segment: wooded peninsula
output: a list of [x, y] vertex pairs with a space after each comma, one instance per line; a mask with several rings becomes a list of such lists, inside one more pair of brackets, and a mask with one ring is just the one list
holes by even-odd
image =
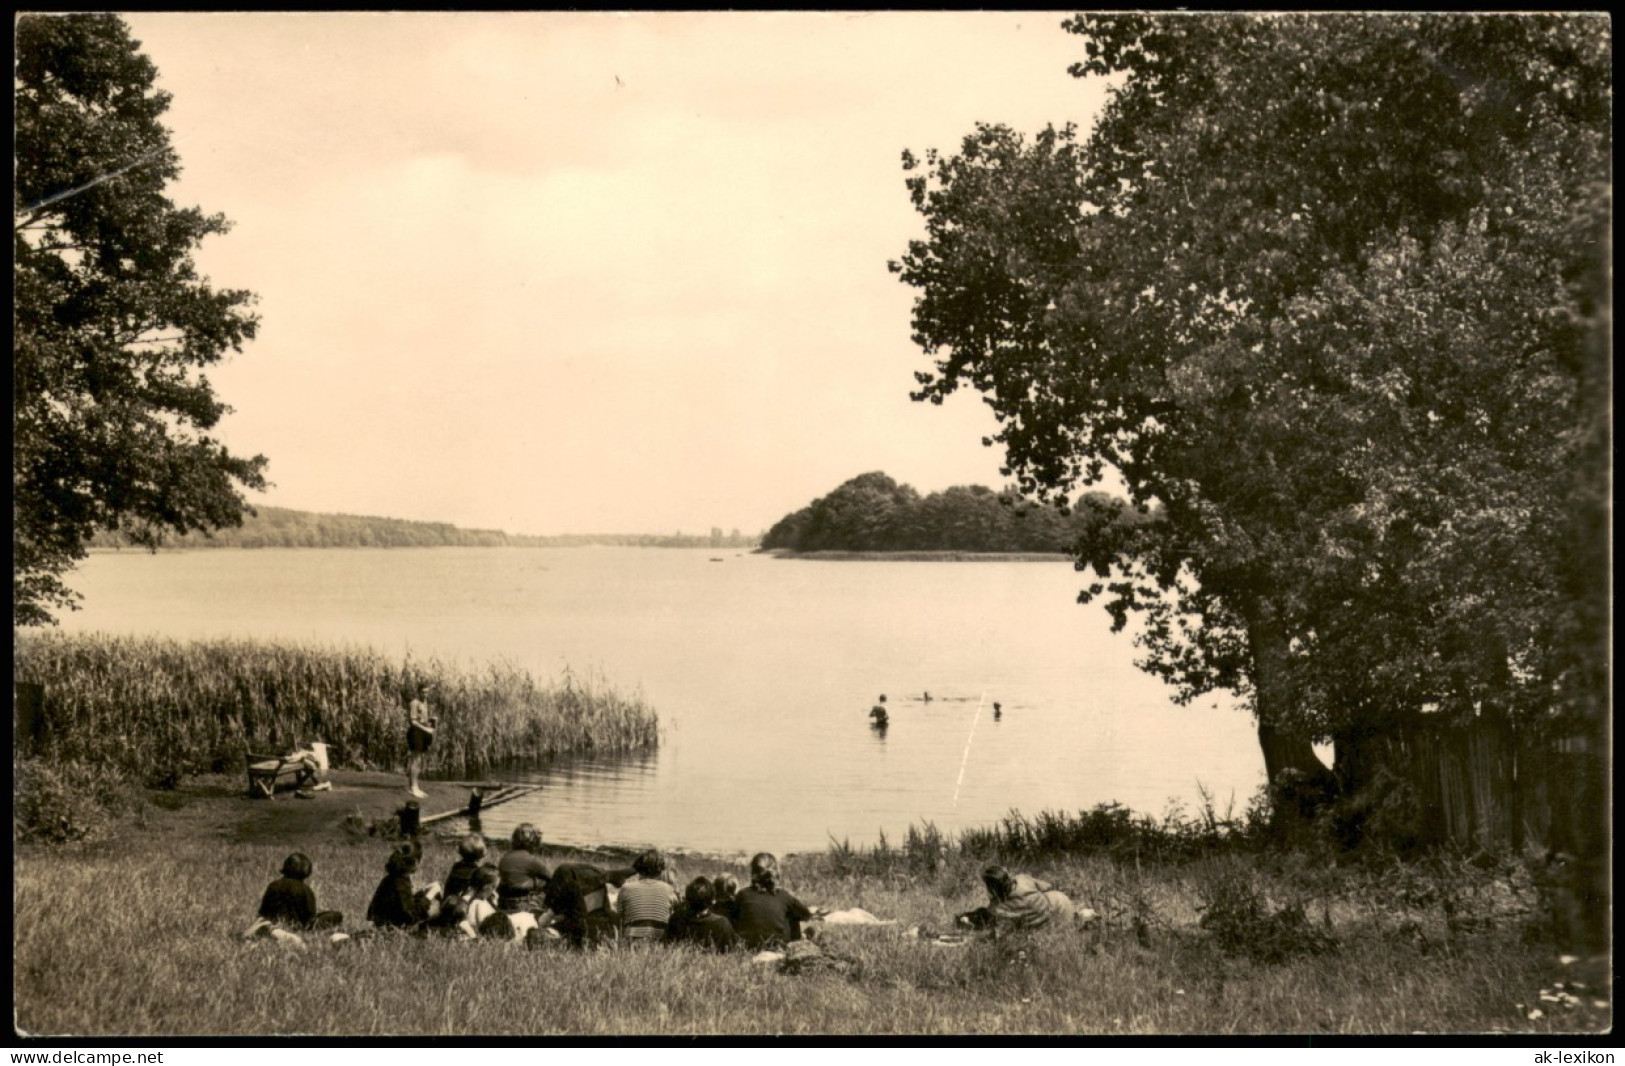
[[854, 478], [776, 523], [762, 539], [762, 549], [802, 552], [960, 552], [1010, 554], [1021, 553], [1071, 553], [1082, 534], [1103, 520], [1133, 523], [1146, 517], [1104, 493], [1088, 493], [1076, 508], [1065, 511], [1052, 504], [1031, 502], [1009, 487], [997, 493], [985, 486], [958, 486], [925, 495], [881, 472], [870, 472]]

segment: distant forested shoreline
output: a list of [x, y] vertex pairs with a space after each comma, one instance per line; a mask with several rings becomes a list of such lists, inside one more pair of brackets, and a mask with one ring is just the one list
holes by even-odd
[[[755, 548], [761, 536], [713, 528], [708, 534], [579, 534], [544, 536], [513, 534], [495, 530], [463, 529], [448, 523], [414, 521], [382, 517], [316, 513], [262, 505], [238, 527], [164, 537], [160, 550], [217, 548], [454, 547], [562, 547], [592, 546]], [[130, 535], [117, 531], [101, 531], [87, 543], [91, 550], [117, 550], [140, 547]]]
[[982, 486], [959, 486], [921, 496], [915, 489], [878, 471], [857, 476], [775, 524], [762, 539], [762, 549], [810, 553], [878, 553], [1071, 554], [1081, 537], [1107, 513], [1124, 521], [1135, 521], [1134, 514], [1101, 492], [1079, 502], [1086, 504], [1066, 513], [1054, 505], [1027, 500], [1012, 488], [997, 492]]
[[966, 562], [989, 561], [1012, 562], [1071, 562], [1074, 556], [1063, 552], [1016, 551], [912, 550], [870, 551], [822, 550], [804, 552], [781, 548], [759, 550], [777, 558], [837, 561], [868, 560], [895, 562]]

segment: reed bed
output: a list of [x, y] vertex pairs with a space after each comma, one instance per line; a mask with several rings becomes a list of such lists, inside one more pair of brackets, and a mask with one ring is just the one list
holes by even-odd
[[188, 642], [142, 637], [47, 634], [15, 637], [14, 681], [41, 683], [45, 689], [35, 754], [50, 761], [108, 768], [149, 783], [172, 785], [184, 775], [240, 769], [245, 751], [284, 749], [299, 741], [324, 741], [334, 765], [355, 769], [391, 768], [405, 762], [405, 706], [419, 682], [429, 682], [440, 726], [427, 762], [430, 771], [475, 773], [499, 763], [586, 752], [628, 752], [658, 744], [657, 716], [640, 695], [625, 696], [598, 678], [566, 673], [556, 681], [540, 682], [525, 670], [503, 662], [472, 670], [432, 660], [398, 662], [369, 649], [231, 640]]

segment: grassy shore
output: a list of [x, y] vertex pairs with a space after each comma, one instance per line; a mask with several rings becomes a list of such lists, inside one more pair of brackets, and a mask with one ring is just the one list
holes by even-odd
[[[925, 827], [886, 849], [841, 847], [784, 861], [789, 888], [810, 905], [865, 908], [897, 926], [823, 930], [827, 949], [855, 960], [855, 973], [791, 976], [741, 956], [713, 957], [679, 949], [528, 952], [511, 945], [389, 939], [335, 945], [314, 937], [304, 950], [237, 939], [287, 851], [307, 851], [320, 904], [345, 911], [347, 928], [358, 928], [389, 845], [350, 827], [390, 813], [403, 800], [399, 776], [340, 773], [333, 791], [307, 799], [248, 800], [237, 777], [202, 777], [141, 797], [112, 838], [97, 844], [18, 847], [14, 864], [14, 999], [17, 1025], [30, 1034], [56, 1036], [646, 1034], [1243, 1034], [1587, 1033], [1612, 1023], [1606, 958], [1561, 964], [1541, 936], [1530, 885], [1514, 862], [1495, 866], [1439, 860], [1421, 866], [1328, 868], [1308, 860], [1184, 842], [1164, 852], [1106, 847], [1084, 854], [1032, 852], [1019, 864], [1101, 912], [1096, 930], [1043, 932], [1023, 941], [946, 946], [902, 934], [911, 927], [948, 928], [954, 914], [984, 902], [976, 874], [983, 858]], [[427, 839], [423, 878], [442, 878], [455, 857], [449, 839]], [[741, 869], [702, 856], [676, 856], [679, 879]], [[454, 807], [466, 792], [433, 785], [427, 811]]]
[[36, 751], [49, 762], [107, 769], [150, 783], [173, 783], [186, 775], [235, 769], [247, 750], [288, 750], [297, 741], [324, 740], [336, 765], [357, 769], [400, 766], [405, 756], [405, 704], [419, 682], [428, 682], [441, 725], [427, 767], [474, 773], [494, 764], [581, 751], [621, 752], [654, 746], [658, 739], [656, 715], [639, 696], [624, 696], [596, 678], [570, 675], [546, 683], [507, 663], [472, 671], [434, 660], [397, 662], [368, 649], [230, 640], [189, 642], [99, 635], [17, 634], [13, 680], [44, 685], [44, 704]]

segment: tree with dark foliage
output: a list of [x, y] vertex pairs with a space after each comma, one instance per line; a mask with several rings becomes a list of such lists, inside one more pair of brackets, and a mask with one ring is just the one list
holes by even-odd
[[153, 86], [158, 73], [120, 19], [111, 15], [28, 15], [16, 21], [16, 163], [14, 193], [14, 622], [25, 625], [49, 624], [53, 610], [77, 606], [63, 577], [84, 554], [86, 541], [97, 529], [116, 528], [149, 547], [165, 533], [238, 525], [247, 507], [239, 490], [264, 488], [264, 457], [235, 457], [208, 433], [228, 411], [199, 372], [254, 336], [257, 322], [247, 291], [214, 289], [195, 269], [191, 252], [205, 237], [228, 229], [224, 217], [176, 207], [163, 192], [181, 168], [160, 119], [171, 99]]
[[[1529, 728], [1600, 734], [1608, 714], [1609, 287], [1611, 48], [1606, 18], [1550, 15], [1164, 15], [1080, 16], [1067, 22], [1087, 56], [1072, 73], [1115, 78], [1111, 100], [1087, 138], [1053, 127], [1029, 139], [1003, 126], [979, 126], [953, 155], [904, 156], [908, 187], [927, 231], [892, 268], [917, 290], [914, 339], [936, 360], [915, 398], [938, 402], [964, 384], [980, 391], [1002, 425], [996, 437], [1023, 492], [1063, 499], [1113, 468], [1153, 522], [1094, 522], [1078, 554], [1098, 578], [1080, 598], [1102, 598], [1119, 628], [1139, 617], [1144, 667], [1170, 681], [1181, 700], [1225, 688], [1251, 698], [1268, 778], [1358, 790], [1378, 772], [1382, 742], [1441, 719], [1503, 714]], [[1310, 747], [1335, 739], [1339, 766], [1331, 781]]]
[[1089, 523], [1114, 520], [1145, 521], [1145, 515], [1115, 507], [1105, 493], [1090, 493], [1071, 514], [1064, 514], [1056, 507], [1025, 500], [1013, 488], [997, 493], [984, 486], [957, 486], [921, 497], [915, 489], [878, 471], [857, 476], [776, 523], [763, 538], [762, 548], [804, 552], [827, 551], [891, 552], [952, 551], [987, 553], [1064, 553], [1070, 551]]

